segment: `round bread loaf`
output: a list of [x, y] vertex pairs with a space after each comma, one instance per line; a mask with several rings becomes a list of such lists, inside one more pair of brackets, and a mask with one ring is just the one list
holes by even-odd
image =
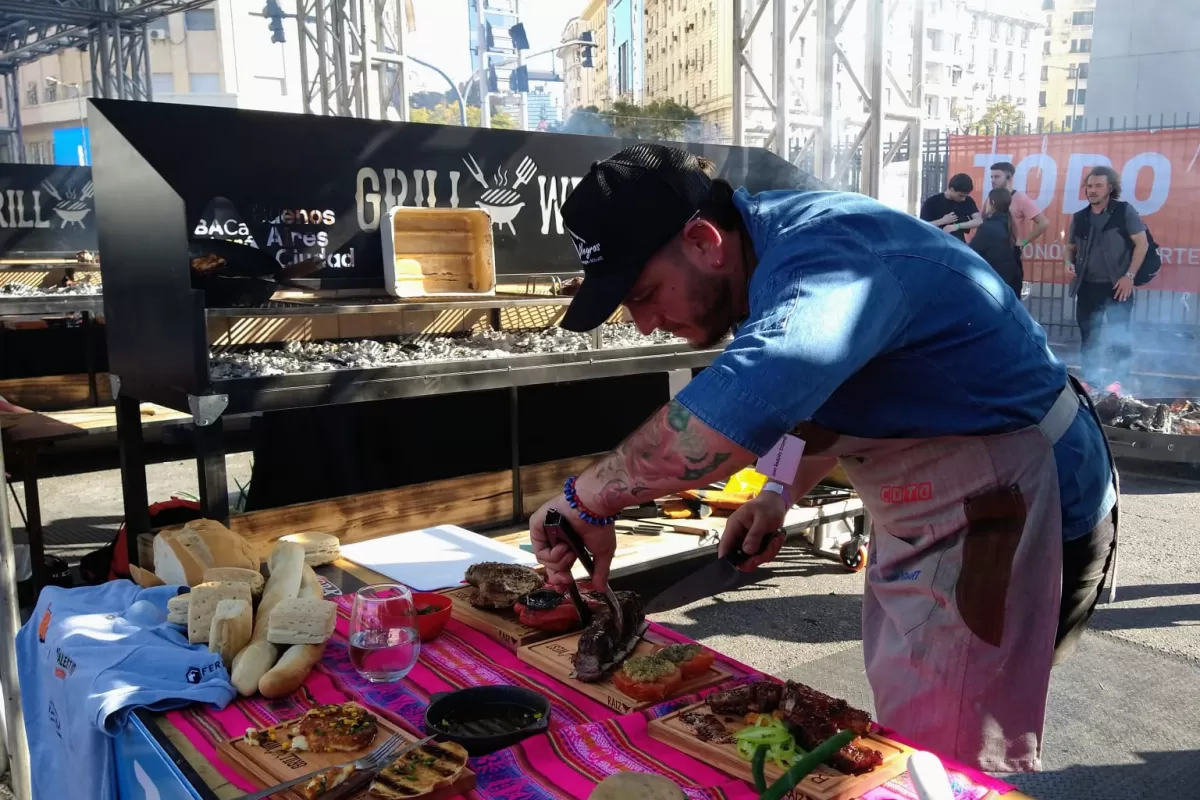
[[313, 567], [329, 564], [337, 560], [340, 556], [340, 542], [337, 537], [329, 534], [314, 532], [300, 532], [283, 536], [281, 540], [299, 544], [304, 548], [305, 556], [305, 563]]
[[589, 796], [589, 800], [685, 800], [685, 796], [681, 788], [665, 777], [651, 774], [624, 772], [611, 775], [598, 784]]

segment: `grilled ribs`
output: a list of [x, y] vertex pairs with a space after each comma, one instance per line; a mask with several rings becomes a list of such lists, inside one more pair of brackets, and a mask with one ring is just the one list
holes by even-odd
[[522, 596], [542, 588], [546, 582], [539, 574], [530, 568], [518, 565], [492, 562], [485, 562], [472, 565], [468, 568], [464, 580], [476, 589], [470, 600], [472, 605], [479, 608], [508, 609]]
[[[756, 681], [725, 691], [711, 693], [706, 700], [714, 713], [741, 716], [749, 712], [772, 713], [779, 710], [800, 747], [811, 750], [841, 730], [850, 729], [861, 737], [869, 732], [871, 720], [869, 714], [802, 684], [790, 681], [785, 684], [768, 681]], [[847, 774], [859, 774], [882, 765], [882, 754], [873, 749], [852, 743], [839, 750], [829, 761], [830, 767]]]
[[695, 711], [681, 713], [679, 718], [701, 741], [712, 742], [718, 744], [734, 743], [735, 739], [725, 726], [721, 719], [714, 714]]
[[623, 591], [614, 593], [623, 616], [623, 628], [627, 638], [621, 639], [617, 633], [617, 628], [610, 609], [606, 605], [595, 609], [592, 620], [581, 634], [573, 661], [575, 677], [583, 682], [595, 682], [601, 680], [619, 664], [617, 657], [629, 642], [629, 637], [635, 637], [645, 617], [640, 600], [634, 592]]

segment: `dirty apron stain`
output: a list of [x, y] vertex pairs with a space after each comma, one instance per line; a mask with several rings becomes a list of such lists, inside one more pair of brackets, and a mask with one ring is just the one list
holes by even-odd
[[1029, 771], [1039, 769], [1046, 702], [1059, 614], [1062, 573], [1062, 515], [1053, 447], [1074, 420], [1081, 400], [1069, 384], [1039, 425], [1000, 435], [881, 440], [841, 436], [805, 423], [797, 431], [807, 442], [806, 454], [836, 455], [871, 515], [873, 527], [863, 609], [863, 639], [867, 675], [873, 690], [878, 721], [930, 750], [987, 771]]

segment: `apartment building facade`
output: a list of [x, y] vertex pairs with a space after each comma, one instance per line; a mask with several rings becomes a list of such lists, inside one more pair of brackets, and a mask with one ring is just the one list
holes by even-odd
[[725, 0], [645, 0], [645, 96], [647, 102], [670, 100], [689, 107], [701, 117], [704, 139], [729, 141], [732, 137], [733, 39], [732, 4]]
[[1087, 90], [1090, 73], [1096, 0], [1042, 0], [1041, 8], [1044, 18], [1043, 52], [1038, 103], [1038, 119], [1041, 129], [1071, 130], [1078, 126], [1086, 115]]
[[[267, 20], [261, 16], [261, 5], [237, 0], [217, 0], [209, 6], [158, 19], [148, 30], [152, 98], [157, 101], [299, 112], [304, 109], [294, 20], [283, 21], [288, 44], [272, 44]], [[64, 145], [80, 141], [86, 113], [85, 99], [93, 93], [88, 53], [71, 49], [38, 60], [19, 69], [22, 135], [27, 163], [55, 163], [56, 141], [60, 162], [78, 163], [63, 156]]]
[[[590, 22], [587, 13], [589, 9], [604, 8], [604, 0], [592, 0], [581, 16], [572, 18], [564, 28], [561, 38], [562, 43], [581, 39], [585, 33], [591, 33], [593, 40], [598, 40], [597, 46], [591, 49], [591, 67], [585, 66], [584, 48], [576, 46], [562, 49], [558, 52], [559, 71], [563, 79], [563, 115], [567, 118], [574, 110], [591, 106], [604, 107], [607, 102], [606, 84], [608, 75], [601, 73], [597, 66], [605, 28], [603, 24], [604, 14], [593, 14]], [[599, 22], [599, 29], [592, 27]]]

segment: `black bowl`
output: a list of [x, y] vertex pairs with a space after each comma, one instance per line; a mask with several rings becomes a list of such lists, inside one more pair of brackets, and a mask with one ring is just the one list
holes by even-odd
[[544, 695], [524, 688], [508, 686], [479, 686], [446, 693], [434, 694], [425, 714], [424, 729], [427, 734], [458, 743], [466, 749], [471, 757], [482, 756], [510, 746], [529, 737], [547, 731], [551, 710], [549, 701]]

